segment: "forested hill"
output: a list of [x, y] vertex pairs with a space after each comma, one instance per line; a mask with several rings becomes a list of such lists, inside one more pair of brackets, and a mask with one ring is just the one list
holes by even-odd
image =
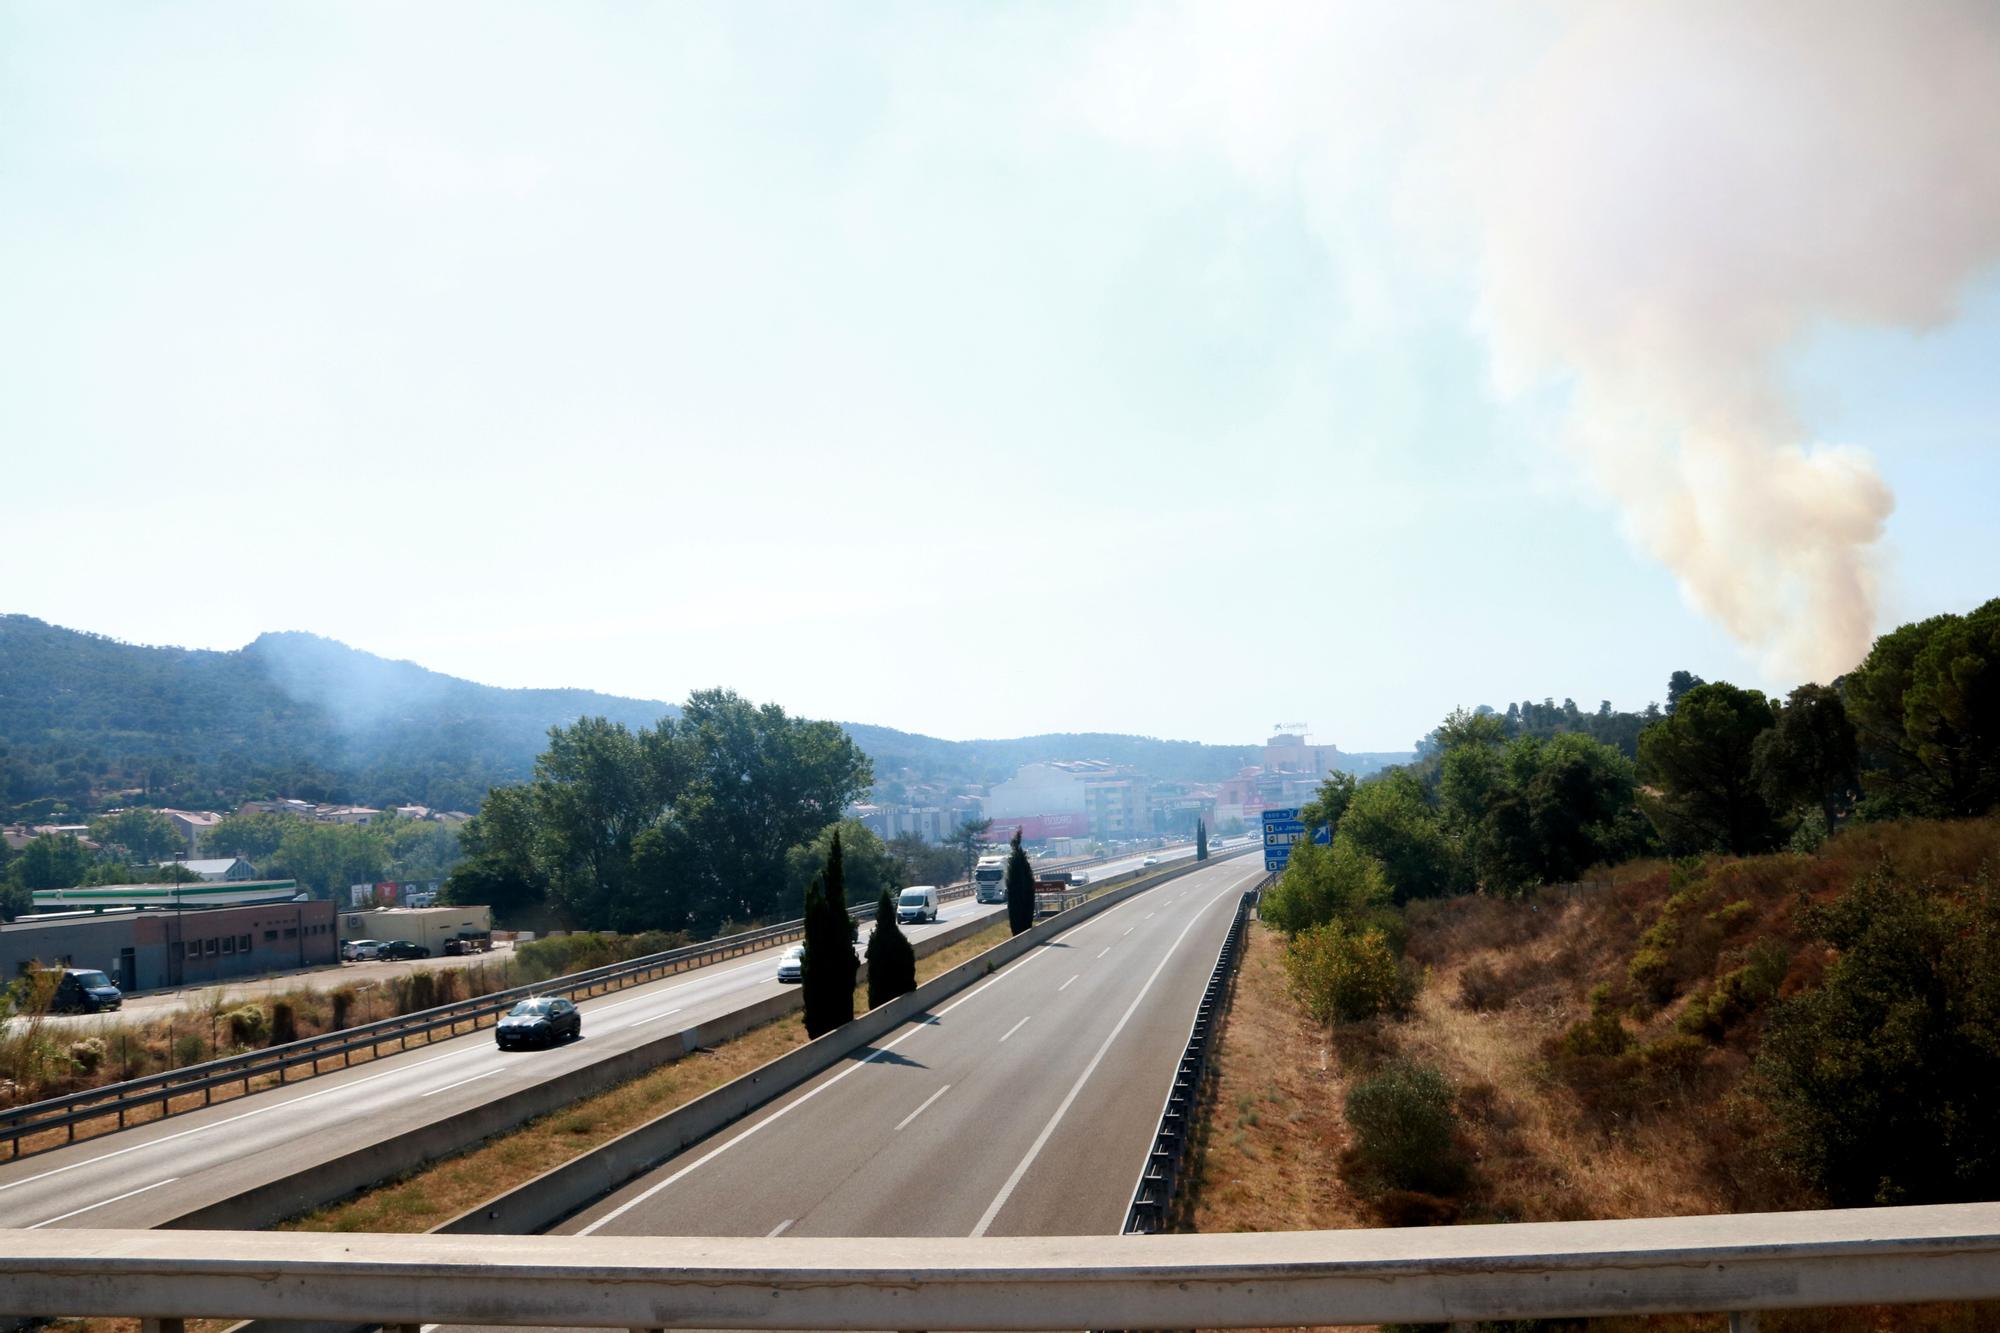
[[[275, 796], [375, 804], [412, 801], [443, 809], [476, 809], [490, 786], [527, 778], [551, 726], [598, 714], [635, 728], [679, 712], [675, 705], [571, 689], [507, 689], [480, 685], [302, 633], [265, 634], [241, 650], [227, 652], [134, 645], [16, 615], [0, 615], [0, 817], [36, 819], [133, 801], [198, 808], [231, 808], [242, 799]], [[993, 782], [1026, 761], [1086, 757], [1127, 762], [1161, 779], [1215, 779], [1255, 760], [1255, 747], [1228, 747], [1109, 734], [1060, 734], [1013, 740], [953, 742], [867, 725], [846, 725], [886, 779], [910, 770], [917, 779]]]
[[25, 816], [104, 805], [119, 791], [138, 789], [148, 803], [228, 808], [242, 798], [279, 795], [364, 802], [413, 801], [441, 808], [475, 809], [489, 786], [526, 777], [551, 725], [598, 713], [636, 727], [677, 711], [670, 705], [579, 690], [507, 689], [478, 685], [302, 633], [267, 634], [233, 653], [133, 645], [16, 615], [0, 617], [0, 808]]

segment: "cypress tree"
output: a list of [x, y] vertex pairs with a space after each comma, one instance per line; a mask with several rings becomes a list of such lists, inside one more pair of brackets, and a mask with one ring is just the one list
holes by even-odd
[[1012, 933], [1017, 935], [1031, 928], [1034, 922], [1035, 904], [1035, 881], [1028, 858], [1022, 846], [1020, 830], [1017, 828], [1011, 841], [1011, 851], [1005, 874], [1008, 914]]
[[806, 944], [802, 970], [806, 1025], [809, 1037], [821, 1036], [854, 1018], [853, 995], [858, 967], [854, 951], [855, 927], [846, 910], [842, 848], [836, 831], [822, 874], [808, 888], [805, 916]]
[[873, 932], [866, 948], [868, 972], [868, 1000], [870, 1009], [915, 989], [916, 985], [914, 949], [898, 924], [894, 896], [886, 887], [879, 897]]
[[1208, 857], [1208, 843], [1204, 820], [1198, 820], [1196, 843], [1196, 861], [1205, 861]]

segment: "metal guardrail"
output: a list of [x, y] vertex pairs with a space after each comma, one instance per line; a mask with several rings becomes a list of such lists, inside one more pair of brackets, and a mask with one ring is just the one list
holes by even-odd
[[415, 1329], [426, 1324], [626, 1328], [821, 1329], [1025, 1329], [1282, 1327], [1728, 1312], [1733, 1329], [1754, 1328], [1758, 1311], [2000, 1299], [2000, 1203], [1773, 1214], [1292, 1233], [1055, 1237], [762, 1238], [340, 1234], [56, 1229], [0, 1231], [0, 1314], [120, 1316], [167, 1322], [199, 1317], [250, 1317]]
[[1125, 1219], [1123, 1230], [1125, 1234], [1155, 1234], [1167, 1230], [1182, 1164], [1188, 1150], [1193, 1119], [1208, 1070], [1208, 1058], [1219, 1031], [1228, 986], [1240, 952], [1249, 907], [1258, 892], [1254, 887], [1241, 895], [1200, 1002]]
[[[392, 1041], [404, 1048], [412, 1037], [494, 1020], [522, 997], [557, 994], [572, 999], [607, 993], [803, 936], [803, 920], [799, 919], [510, 988], [408, 1014], [0, 1110], [0, 1137], [9, 1143], [8, 1161], [76, 1142], [78, 1126], [115, 1118], [117, 1124], [102, 1133], [127, 1128], [135, 1111], [156, 1106], [159, 1114], [142, 1123], [212, 1105], [216, 1090], [240, 1084], [247, 1095], [251, 1081], [275, 1075], [279, 1084], [321, 1073], [320, 1062], [337, 1059], [345, 1069], [358, 1051], [374, 1055]], [[23, 1139], [64, 1130], [61, 1141], [26, 1148]], [[969, 896], [973, 889], [968, 885], [940, 891], [941, 901]], [[850, 915], [858, 921], [874, 914], [875, 903], [850, 906]], [[176, 1107], [173, 1102], [200, 1094], [199, 1103]]]

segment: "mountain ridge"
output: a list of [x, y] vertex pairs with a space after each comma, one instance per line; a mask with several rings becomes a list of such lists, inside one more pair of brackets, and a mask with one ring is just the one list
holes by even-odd
[[[413, 801], [441, 808], [475, 809], [488, 787], [527, 778], [549, 728], [595, 714], [635, 728], [681, 712], [676, 705], [580, 689], [489, 686], [298, 630], [264, 632], [236, 651], [136, 644], [15, 614], [0, 615], [0, 803], [17, 817], [86, 812], [116, 795], [158, 803], [227, 807], [250, 797], [284, 795], [367, 802]], [[878, 781], [992, 782], [1035, 760], [1090, 757], [1131, 764], [1157, 779], [1217, 780], [1256, 760], [1260, 749], [1108, 733], [1049, 733], [1021, 738], [950, 741], [876, 724], [840, 722], [876, 763]]]

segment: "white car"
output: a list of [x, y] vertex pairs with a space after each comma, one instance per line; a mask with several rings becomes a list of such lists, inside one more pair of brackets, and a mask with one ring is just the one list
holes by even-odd
[[372, 939], [355, 939], [343, 942], [340, 948], [340, 954], [343, 960], [358, 961], [376, 960], [381, 958], [386, 942]]
[[782, 983], [802, 983], [802, 961], [805, 948], [804, 944], [796, 944], [789, 947], [781, 957], [775, 978]]
[[1159, 860], [1157, 857], [1150, 856], [1143, 858], [1142, 867], [1147, 867], [1159, 865]]

